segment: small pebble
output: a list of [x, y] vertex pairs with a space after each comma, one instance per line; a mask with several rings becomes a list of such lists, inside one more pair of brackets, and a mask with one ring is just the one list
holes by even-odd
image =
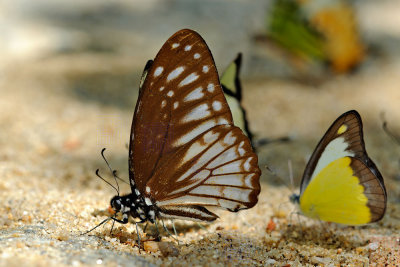
[[158, 242], [152, 241], [148, 241], [144, 242], [144, 250], [148, 252], [155, 252], [159, 251]]
[[164, 257], [173, 256], [178, 256], [179, 254], [179, 250], [175, 245], [174, 243], [170, 242], [159, 242], [158, 246], [161, 252]]

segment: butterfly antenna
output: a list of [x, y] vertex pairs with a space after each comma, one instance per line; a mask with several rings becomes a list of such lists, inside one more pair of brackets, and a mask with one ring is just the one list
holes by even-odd
[[115, 191], [116, 189], [116, 191], [119, 196], [119, 187], [118, 189], [113, 185], [102, 177], [99, 173], [99, 169], [97, 169], [96, 172], [95, 171], [97, 177], [98, 177], [113, 188]]
[[109, 217], [107, 218], [97, 225], [91, 229], [81, 234], [81, 235], [85, 235], [91, 232], [100, 226], [104, 224], [113, 218], [111, 217]]
[[117, 170], [114, 170], [113, 172], [113, 176], [117, 179], [126, 184], [128, 185], [130, 184], [123, 179], [118, 176], [117, 175]]
[[103, 148], [101, 152], [101, 154], [109, 169], [111, 173], [112, 173], [115, 180], [117, 186], [116, 190], [119, 197], [119, 184], [118, 184], [116, 176], [109, 163], [104, 155], [104, 153], [106, 149], [107, 148]]
[[290, 185], [289, 190], [290, 188], [291, 193], [294, 193], [294, 177], [293, 172], [292, 163], [291, 159], [288, 159], [288, 167], [289, 173]]

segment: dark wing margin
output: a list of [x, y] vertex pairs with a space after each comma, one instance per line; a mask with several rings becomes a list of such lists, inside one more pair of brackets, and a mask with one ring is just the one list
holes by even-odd
[[[352, 156], [359, 159], [366, 164], [371, 161], [368, 157], [366, 152], [365, 147], [363, 136], [363, 127], [361, 118], [358, 112], [354, 110], [350, 110], [337, 118], [327, 131], [319, 142], [310, 159], [305, 169], [302, 179], [300, 189], [300, 194], [304, 191], [309, 182], [321, 156], [328, 144], [337, 138], [342, 137], [348, 145], [346, 151], [352, 153]], [[343, 126], [344, 124], [348, 129], [342, 134], [338, 133], [339, 128]]]
[[352, 158], [351, 166], [354, 171], [353, 175], [357, 176], [360, 180], [360, 184], [364, 187], [364, 194], [368, 199], [367, 206], [369, 207], [371, 214], [371, 222], [375, 222], [380, 220], [384, 216], [386, 209], [387, 195], [382, 176], [372, 161], [371, 160], [369, 165], [367, 165], [360, 160], [356, 158]]

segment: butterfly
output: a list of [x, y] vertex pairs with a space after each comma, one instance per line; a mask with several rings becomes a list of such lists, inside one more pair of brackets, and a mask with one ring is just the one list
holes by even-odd
[[231, 62], [222, 74], [220, 79], [224, 94], [232, 113], [234, 124], [235, 125], [242, 129], [242, 130], [247, 136], [253, 143], [253, 135], [249, 128], [246, 112], [241, 103], [242, 99], [242, 88], [241, 83], [239, 78], [239, 74], [242, 62], [242, 54], [238, 53], [237, 57]]
[[122, 214], [122, 219], [112, 218], [116, 221], [127, 224], [129, 216], [139, 219], [139, 223], [148, 221], [153, 223], [158, 219], [179, 219], [211, 222], [219, 217], [210, 209], [219, 208], [235, 212], [253, 207], [257, 203], [260, 190], [258, 160], [247, 137], [238, 127], [234, 126], [231, 113], [222, 90], [213, 58], [207, 45], [199, 34], [189, 29], [183, 29], [171, 36], [162, 47], [153, 61], [148, 61], [144, 69], [139, 88], [139, 95], [132, 122], [129, 149], [129, 177], [131, 189], [131, 194], [114, 196], [110, 203], [116, 214]]
[[254, 135], [250, 129], [247, 117], [246, 112], [242, 104], [242, 89], [241, 82], [239, 76], [240, 71], [242, 63], [242, 54], [238, 53], [237, 57], [230, 63], [223, 73], [220, 78], [221, 84], [224, 94], [229, 106], [232, 113], [234, 125], [239, 127], [246, 134], [254, 148], [258, 148], [264, 145], [274, 142], [285, 142], [291, 140], [287, 136], [276, 138], [277, 139], [263, 138], [255, 139]]
[[373, 161], [368, 157], [364, 144], [361, 117], [357, 111], [351, 110], [341, 115], [330, 127], [320, 141], [313, 153], [304, 172], [300, 188], [300, 195], [291, 195], [291, 201], [299, 204], [301, 212], [311, 218], [348, 225], [359, 225], [378, 221], [385, 215], [387, 196], [383, 178]]

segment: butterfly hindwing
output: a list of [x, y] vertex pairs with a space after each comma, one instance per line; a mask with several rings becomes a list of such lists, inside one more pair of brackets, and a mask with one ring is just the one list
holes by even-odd
[[314, 152], [306, 168], [301, 185], [300, 207], [304, 214], [310, 217], [326, 221], [352, 225], [363, 224], [377, 221], [383, 217], [386, 207], [386, 192], [382, 176], [373, 162], [368, 156], [365, 150], [362, 129], [362, 123], [359, 114], [354, 110], [345, 113], [336, 120], [321, 140]]

